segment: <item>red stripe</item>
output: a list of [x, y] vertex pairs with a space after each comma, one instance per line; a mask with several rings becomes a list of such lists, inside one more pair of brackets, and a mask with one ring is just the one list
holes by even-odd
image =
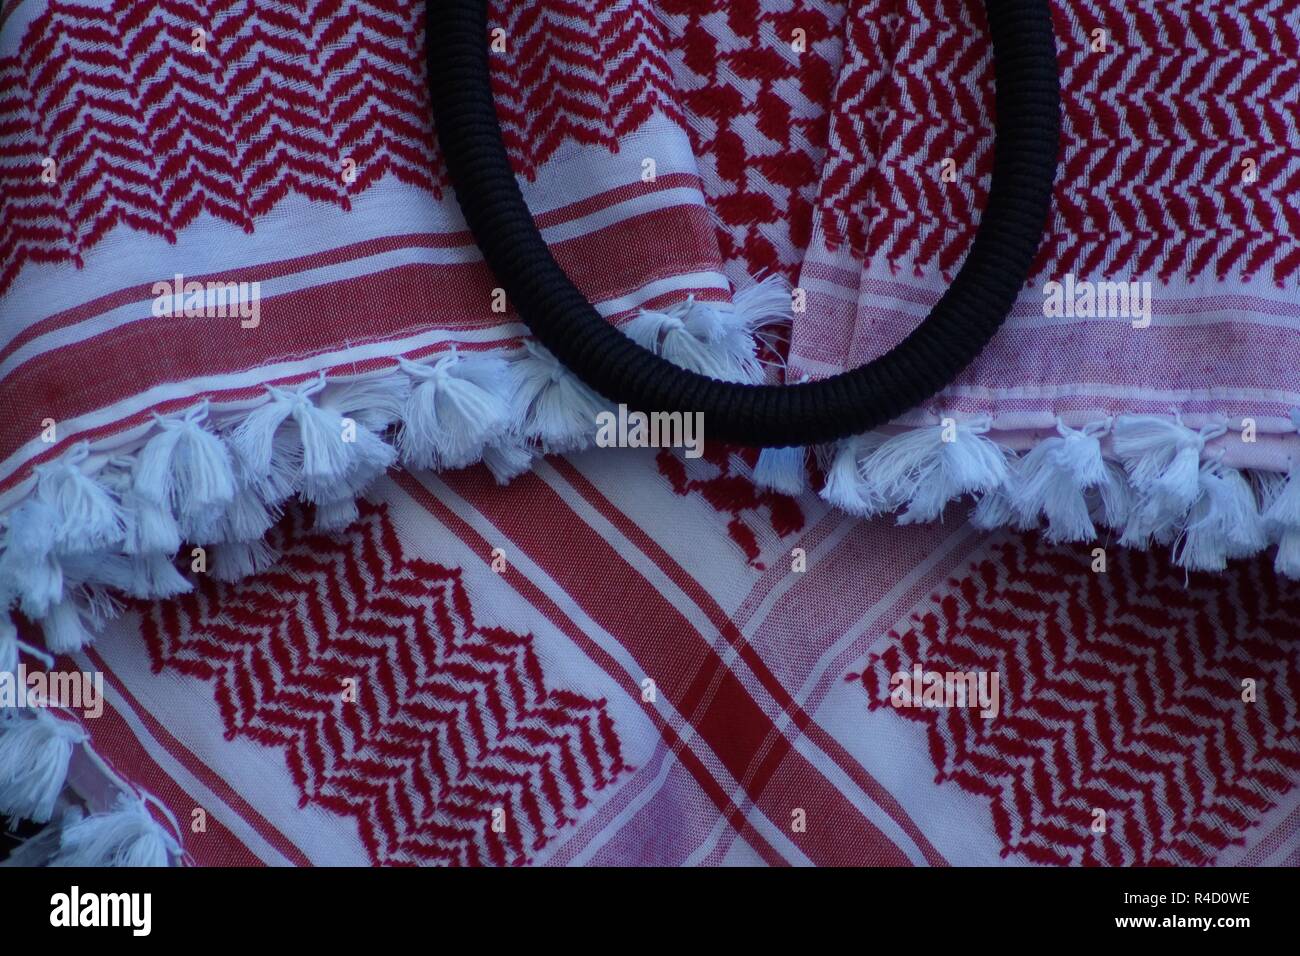
[[[9, 477], [0, 482], [0, 491], [6, 490], [22, 480], [39, 464], [57, 457], [79, 441], [97, 441], [117, 433], [128, 430], [149, 421], [153, 414], [166, 415], [175, 414], [208, 398], [215, 404], [247, 400], [263, 395], [267, 384], [286, 386], [316, 378], [323, 371], [327, 376], [363, 374], [394, 366], [396, 357], [388, 356], [363, 361], [355, 361], [289, 377], [268, 380], [257, 385], [230, 389], [203, 391], [158, 403], [130, 416], [111, 422], [100, 427], [66, 434], [60, 441], [50, 444], [46, 450], [28, 460]], [[508, 338], [478, 343], [454, 343], [460, 351], [512, 350], [519, 347], [520, 339]], [[403, 353], [405, 357], [418, 358], [449, 348], [451, 343], [444, 342]]]
[[183, 853], [200, 866], [262, 866], [264, 862], [248, 848], [213, 814], [207, 813], [206, 832], [193, 834], [190, 829], [193, 811], [198, 807], [197, 801], [153, 760], [123, 717], [105, 700], [101, 716], [82, 723], [91, 735], [90, 745], [118, 776], [162, 802], [171, 812], [181, 830], [179, 835]]
[[[482, 262], [439, 266], [415, 264], [267, 298], [261, 302], [261, 324], [255, 329], [239, 329], [238, 318], [149, 318], [37, 355], [0, 382], [0, 401], [10, 406], [0, 438], [0, 459], [6, 458], [40, 432], [44, 419], [66, 420], [113, 404], [156, 385], [208, 375], [230, 374], [339, 347], [396, 338], [435, 328], [458, 330], [497, 326], [504, 318], [489, 311], [495, 280]], [[557, 260], [570, 274], [586, 276], [584, 293], [596, 302], [618, 298], [659, 279], [715, 267], [717, 255], [699, 238], [713, 229], [704, 211], [696, 207], [677, 207], [629, 220], [593, 234], [554, 245]], [[637, 255], [610, 255], [617, 248], [637, 248]], [[643, 261], [656, 262], [656, 271], [646, 274]]]
[[[202, 391], [156, 404], [129, 416], [96, 428], [70, 432], [65, 429], [63, 438], [29, 459], [10, 476], [0, 481], [0, 493], [23, 480], [39, 464], [57, 457], [79, 441], [97, 441], [147, 422], [153, 414], [166, 415], [176, 414], [206, 399], [215, 404], [253, 399], [263, 394], [265, 384], [285, 386], [313, 379], [323, 371], [329, 376], [364, 374], [395, 366], [396, 356], [384, 356], [360, 361], [355, 360], [293, 376], [268, 380], [255, 386]], [[684, 290], [676, 290], [648, 299], [637, 308], [610, 315], [609, 321], [617, 325], [642, 309], [655, 310], [680, 301]], [[454, 343], [460, 351], [512, 351], [520, 347], [522, 338], [507, 338], [487, 341]], [[453, 343], [442, 342], [401, 353], [403, 358], [419, 359], [447, 349]], [[725, 300], [728, 294], [719, 289], [702, 289], [691, 293], [700, 301]]]
[[[659, 731], [670, 751], [678, 757], [727, 820], [769, 865], [784, 865], [786, 861], [753, 827], [699, 759], [654, 707], [642, 701], [639, 679], [630, 674], [561, 610], [555, 602], [508, 562], [502, 576], [531, 606], [543, 614], [596, 664], [614, 679], [633, 700], [640, 702], [643, 710]], [[452, 511], [409, 472], [401, 470], [392, 476], [395, 483], [477, 554], [486, 556], [492, 554], [492, 546], [471, 526]]]
[[[396, 356], [386, 356], [360, 361], [352, 361], [294, 376], [269, 380], [255, 386], [230, 389], [202, 391], [156, 404], [131, 415], [96, 428], [71, 432], [64, 430], [62, 439], [49, 445], [40, 453], [28, 459], [8, 477], [0, 481], [0, 493], [27, 478], [35, 467], [64, 453], [69, 447], [81, 441], [98, 441], [148, 422], [153, 414], [166, 415], [176, 414], [207, 398], [215, 404], [253, 399], [263, 394], [265, 384], [288, 385], [314, 379], [322, 370], [329, 376], [363, 374], [394, 366]], [[629, 310], [609, 316], [609, 320], [615, 324], [643, 309], [659, 309], [680, 300], [682, 289], [647, 299], [637, 310]], [[456, 347], [462, 351], [510, 351], [520, 347], [521, 339], [509, 338], [480, 342], [457, 342]], [[449, 348], [451, 343], [442, 342], [401, 353], [407, 359], [418, 359]], [[706, 301], [715, 296], [725, 298], [727, 294], [720, 290], [710, 289], [694, 292], [696, 299]]]
[[[311, 270], [334, 266], [402, 249], [472, 247], [474, 243], [472, 234], [464, 230], [450, 233], [426, 233], [378, 237], [304, 256], [195, 276], [186, 276], [187, 281], [209, 282], [252, 281], [261, 282]], [[0, 363], [27, 342], [55, 330], [81, 322], [120, 307], [153, 299], [152, 283], [144, 283], [117, 290], [53, 315], [24, 329], [0, 349]], [[540, 229], [564, 224], [634, 198], [680, 187], [702, 188], [699, 178], [693, 174], [677, 173], [660, 176], [653, 185], [635, 182], [535, 216]]]
[[504, 488], [496, 486], [479, 470], [445, 474], [441, 478], [521, 548], [607, 631], [615, 635], [699, 733], [753, 802], [777, 826], [788, 832], [794, 808], [804, 808], [809, 820], [821, 821], [803, 833], [790, 832], [790, 838], [818, 865], [909, 865], [911, 861], [782, 735], [707, 641], [686, 618], [586, 523], [535, 473], [524, 474]]
[[[223, 779], [179, 741], [145, 708], [138, 702], [120, 679], [91, 646], [84, 651], [96, 668], [104, 673], [105, 678], [122, 697], [153, 738], [179, 763], [221, 800], [270, 845], [296, 866], [310, 866], [311, 862], [302, 851], [255, 809]], [[193, 807], [172, 808], [179, 820], [189, 820]], [[209, 813], [209, 826], [213, 820]]]
[[634, 521], [611, 502], [568, 460], [557, 456], [548, 460], [552, 467], [599, 513], [623, 534], [696, 604], [739, 655], [772, 698], [792, 719], [793, 725], [801, 730], [885, 812], [911, 837], [930, 865], [943, 866], [948, 862], [928, 840], [889, 791], [882, 785], [804, 710], [770, 669], [711, 594]]

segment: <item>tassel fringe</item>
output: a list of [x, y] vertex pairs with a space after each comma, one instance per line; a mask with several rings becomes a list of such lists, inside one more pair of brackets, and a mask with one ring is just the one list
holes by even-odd
[[[1300, 466], [1285, 479], [1226, 468], [1206, 447], [1227, 431], [1226, 424], [1210, 424], [1196, 432], [1172, 417], [1129, 416], [1072, 429], [1058, 421], [1057, 435], [1039, 441], [1029, 453], [1017, 456], [987, 439], [985, 423], [956, 423], [915, 429], [896, 435], [871, 434], [850, 439], [818, 452], [825, 480], [819, 495], [834, 508], [865, 517], [897, 511], [899, 524], [940, 517], [947, 503], [966, 494], [978, 497], [970, 519], [979, 528], [1044, 526], [1044, 537], [1053, 542], [1091, 542], [1099, 537], [1098, 526], [1118, 532], [1121, 546], [1169, 546], [1174, 562], [1190, 571], [1222, 571], [1229, 560], [1252, 556], [1276, 543], [1276, 568], [1284, 576], [1300, 577]], [[1103, 443], [1110, 437], [1110, 455]]]
[[86, 733], [78, 723], [53, 717], [47, 710], [33, 709], [29, 716], [16, 711], [0, 712], [0, 814], [44, 823], [50, 820], [65, 782], [73, 748], [87, 739]]
[[81, 817], [62, 828], [58, 851], [50, 862], [51, 867], [167, 867], [171, 859], [180, 856], [180, 848], [175, 839], [152, 815], [144, 801], [135, 795], [119, 794], [113, 809], [108, 812]]

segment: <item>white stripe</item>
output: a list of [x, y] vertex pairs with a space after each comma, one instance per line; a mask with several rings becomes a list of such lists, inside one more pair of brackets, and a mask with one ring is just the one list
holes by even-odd
[[[481, 261], [481, 252], [470, 244], [450, 248], [411, 246], [258, 281], [262, 304], [277, 296], [412, 265], [453, 265]], [[64, 326], [30, 340], [0, 362], [0, 378], [44, 352], [89, 339], [132, 324], [152, 320], [153, 299], [150, 295], [71, 325]], [[704, 202], [699, 190], [682, 188], [659, 191], [623, 202], [573, 221], [541, 230], [548, 244], [580, 237], [647, 212]], [[48, 311], [38, 318], [34, 314], [29, 322], [14, 324], [0, 343], [0, 349], [23, 329], [53, 313]], [[175, 274], [160, 275], [156, 269], [147, 283], [166, 282], [170, 288]], [[236, 270], [221, 270], [222, 281], [245, 282]], [[716, 273], [703, 273], [711, 278], [706, 287], [728, 288]], [[192, 280], [196, 274], [187, 274], [182, 279]]]
[[[234, 810], [176, 760], [156, 740], [139, 719], [125, 699], [107, 682], [104, 686], [104, 694], [110, 704], [128, 724], [137, 740], [157, 764], [209, 815], [215, 818], [261, 861], [272, 866], [293, 866], [284, 855], [264, 839]], [[185, 825], [186, 816], [183, 809], [177, 823], [182, 827], [181, 842], [182, 852], [189, 852], [192, 848], [188, 845], [191, 839], [202, 839], [202, 834], [190, 834]], [[82, 668], [88, 671], [94, 670], [87, 657], [79, 654], [73, 656]]]
[[[575, 855], [567, 865], [575, 867], [586, 866], [605, 845], [612, 839], [655, 797], [662, 791], [673, 768], [680, 763], [673, 748], [663, 741], [660, 745], [665, 752], [660, 770], [653, 781], [604, 827], [595, 835], [584, 849]], [[538, 857], [538, 862], [542, 863], [542, 858]]]
[[1269, 401], [1284, 404], [1294, 404], [1297, 394], [1295, 390], [1215, 387], [1199, 389], [1168, 389], [1148, 388], [1132, 385], [1116, 385], [1084, 382], [1064, 385], [1026, 385], [1010, 387], [951, 386], [943, 391], [942, 396], [960, 396], [990, 399], [1015, 399], [1048, 400], [1066, 397], [1099, 397], [1137, 399], [1156, 401], [1212, 401], [1221, 403], [1226, 400]]
[[[293, 258], [324, 254], [336, 248], [342, 234], [353, 244], [400, 235], [460, 233], [468, 228], [453, 197], [436, 200], [428, 191], [402, 182], [390, 174], [351, 199], [352, 210], [345, 213], [332, 203], [313, 201], [295, 193], [278, 203], [273, 212], [258, 219], [255, 232], [248, 235], [205, 213], [178, 234], [174, 243], [121, 224], [81, 256], [85, 265], [78, 269], [66, 262], [30, 264], [22, 269], [4, 298], [6, 320], [0, 332], [0, 348], [32, 324], [116, 290], [168, 280], [178, 271], [188, 277], [230, 273], [282, 260], [289, 249]], [[602, 147], [584, 147], [544, 166], [533, 181], [521, 184], [526, 201], [534, 216], [594, 198], [641, 180], [641, 156], [631, 149], [612, 155]], [[699, 176], [688, 139], [676, 125], [656, 115], [624, 142], [651, 135], [658, 176], [681, 172]], [[704, 198], [698, 189], [679, 187], [638, 196], [629, 208], [643, 211], [684, 202], [703, 207]], [[597, 211], [584, 218], [593, 230], [609, 222], [609, 214]], [[561, 235], [581, 234], [581, 227], [569, 223], [558, 228]]]
[[[538, 477], [545, 481], [576, 515], [602, 538], [690, 623], [701, 634], [730, 670], [735, 670], [734, 664], [739, 660], [738, 651], [713, 624], [703, 610], [672, 579], [598, 511], [543, 458], [535, 463], [534, 471]], [[770, 708], [765, 711], [773, 720], [779, 709], [774, 703], [770, 703]], [[763, 699], [771, 701], [765, 693]]]
[[941, 561], [958, 548], [980, 533], [969, 524], [963, 522], [952, 534], [945, 536], [937, 546], [927, 552], [922, 559], [851, 626], [845, 629], [843, 636], [826, 650], [814, 665], [796, 697], [802, 704], [807, 702], [811, 693], [826, 671], [843, 652], [856, 641], [860, 639], [871, 626]]
[[[494, 341], [523, 335], [527, 330], [517, 325], [504, 325], [491, 328], [456, 332], [436, 330], [402, 339], [378, 342], [231, 374], [202, 377], [181, 382], [163, 384], [132, 396], [108, 407], [59, 423], [60, 437], [68, 437], [119, 421], [160, 403], [208, 392], [254, 387], [273, 380], [308, 374], [333, 366], [402, 354], [429, 345], [445, 341], [468, 342]], [[21, 447], [0, 466], [0, 481], [12, 474], [25, 462], [47, 448], [38, 436]], [[92, 444], [95, 451], [117, 451], [125, 447], [132, 438], [116, 434]], [[7, 507], [20, 497], [26, 483], [21, 483], [0, 495], [0, 509]], [[239, 402], [225, 403], [220, 406], [221, 411], [239, 410], [261, 404], [262, 398]]]
[[[637, 675], [648, 676], [622, 644], [587, 615], [566, 591], [518, 548], [511, 555], [511, 565], [546, 594], [575, 624], [584, 633], [635, 679]], [[737, 789], [739, 784], [712, 751], [707, 743], [664, 695], [659, 694], [656, 701], [662, 717], [701, 760], [724, 791]], [[457, 495], [431, 472], [411, 473], [446, 506], [488, 541], [508, 538], [484, 516]], [[745, 815], [749, 823], [788, 860], [810, 862], [799, 848], [757, 808], [752, 807]]]
[[[776, 585], [769, 590], [759, 604], [749, 616], [741, 631], [747, 640], [752, 640], [779, 600], [792, 590], [801, 580], [801, 575], [792, 573], [782, 575]], [[834, 526], [824, 539], [805, 556], [810, 566], [834, 549], [858, 524], [857, 518], [849, 518], [840, 512], [830, 512], [827, 517], [834, 522]], [[796, 546], [807, 544], [806, 535]]]

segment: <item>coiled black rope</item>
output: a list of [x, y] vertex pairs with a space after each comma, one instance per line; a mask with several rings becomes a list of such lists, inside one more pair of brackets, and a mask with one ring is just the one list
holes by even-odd
[[985, 0], [995, 62], [996, 146], [990, 193], [973, 242], [959, 273], [926, 319], [895, 349], [866, 365], [820, 381], [781, 386], [726, 383], [679, 368], [633, 342], [601, 317], [555, 262], [526, 205], [507, 156], [491, 90], [486, 0], [427, 0], [428, 70], [437, 135], [465, 218], [487, 262], [518, 313], [539, 341], [578, 377], [607, 398], [644, 411], [702, 412], [709, 437], [757, 447], [783, 447], [832, 441], [876, 428], [936, 394], [975, 358], [1002, 324], [1029, 272], [1047, 218], [1058, 155], [1059, 81], [1048, 0]]

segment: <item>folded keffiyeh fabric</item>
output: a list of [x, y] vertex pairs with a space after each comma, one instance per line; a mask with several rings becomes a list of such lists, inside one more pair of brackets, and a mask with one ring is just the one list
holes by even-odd
[[[13, 0], [0, 6], [0, 527], [0, 673], [87, 674], [88, 699], [53, 707], [6, 701], [0, 717], [0, 815], [47, 825], [14, 862], [255, 864], [671, 864], [1294, 863], [1300, 850], [1300, 663], [1294, 594], [1278, 576], [1300, 572], [1300, 481], [1288, 477], [1300, 440], [1297, 70], [1300, 28], [1281, 2], [1052, 5], [1065, 112], [1054, 209], [1031, 279], [990, 347], [935, 399], [877, 431], [818, 448], [740, 449], [691, 436], [684, 449], [602, 449], [601, 424], [627, 417], [537, 343], [477, 248], [441, 158], [427, 85], [426, 8], [412, 0], [204, 5]], [[801, 0], [532, 0], [489, 3], [487, 46], [502, 134], [525, 200], [557, 262], [604, 318], [671, 363], [729, 382], [798, 382], [825, 377], [885, 353], [921, 321], [962, 262], [990, 189], [993, 67], [982, 5]], [[968, 675], [970, 699], [940, 711], [921, 692], [929, 674]]]

